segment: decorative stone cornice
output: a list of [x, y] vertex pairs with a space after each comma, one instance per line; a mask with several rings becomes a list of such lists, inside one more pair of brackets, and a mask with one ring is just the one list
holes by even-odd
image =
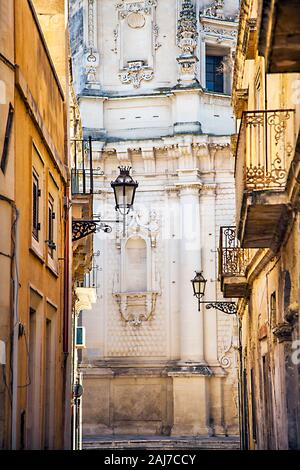
[[201, 182], [185, 182], [187, 183], [181, 182], [183, 183], [176, 183], [176, 186], [180, 192], [180, 196], [183, 195], [198, 195], [203, 186]]
[[117, 4], [116, 8], [119, 13], [119, 14], [122, 19], [126, 18], [129, 14], [142, 12], [145, 14], [150, 15], [152, 11], [152, 7], [156, 7], [157, 5], [157, 0], [155, 0], [133, 1], [129, 3], [123, 0]]
[[206, 365], [190, 364], [187, 363], [186, 365], [181, 365], [173, 368], [168, 372], [168, 376], [172, 377], [191, 376], [200, 375], [209, 376], [213, 375], [212, 374], [211, 368]]
[[201, 189], [201, 197], [215, 197], [216, 195], [216, 193], [217, 185], [215, 184], [206, 185], [204, 184]]

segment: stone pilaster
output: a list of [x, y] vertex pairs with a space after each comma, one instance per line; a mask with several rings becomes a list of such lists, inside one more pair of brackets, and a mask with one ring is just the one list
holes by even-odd
[[181, 222], [180, 257], [180, 331], [181, 353], [181, 363], [204, 363], [203, 326], [203, 316], [202, 312], [198, 312], [197, 300], [193, 297], [192, 290], [191, 281], [195, 271], [201, 269], [201, 262], [200, 249], [201, 245], [200, 234], [200, 215], [199, 192], [201, 185], [200, 183], [188, 183], [179, 185], [180, 195]]
[[[215, 213], [216, 185], [207, 185], [202, 188], [200, 199], [201, 221], [201, 227], [202, 245], [206, 247], [202, 254], [202, 265], [204, 276], [207, 280], [205, 295], [205, 300], [212, 301], [216, 300], [216, 279], [217, 279], [215, 254], [216, 248], [216, 234]], [[207, 363], [212, 366], [218, 365], [217, 352], [217, 314], [215, 309], [211, 309], [207, 310], [203, 305], [204, 325], [204, 353]]]
[[191, 435], [195, 436], [200, 435], [209, 435], [208, 420], [208, 401], [207, 397], [208, 379], [209, 372], [206, 367], [198, 367], [193, 373], [191, 369], [171, 372], [168, 375], [173, 377], [173, 396], [174, 422], [172, 430], [172, 435]]

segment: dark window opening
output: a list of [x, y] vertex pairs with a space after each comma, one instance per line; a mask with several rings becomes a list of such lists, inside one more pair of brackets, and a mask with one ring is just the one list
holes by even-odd
[[12, 105], [10, 102], [9, 107], [7, 121], [4, 140], [2, 155], [1, 160], [1, 169], [3, 173], [5, 173], [7, 165], [8, 160], [9, 146], [11, 134], [13, 119], [14, 110]]
[[252, 434], [253, 440], [257, 441], [256, 440], [257, 436], [256, 430], [257, 426], [256, 415], [256, 410], [255, 393], [255, 389], [254, 378], [253, 369], [251, 369], [251, 398], [252, 418]]
[[37, 175], [34, 171], [33, 175], [32, 192], [32, 234], [34, 238], [38, 241], [39, 239], [39, 232], [40, 228], [39, 217], [39, 198], [41, 194], [41, 192], [39, 188], [39, 180]]
[[270, 303], [270, 311], [271, 327], [273, 327], [276, 325], [277, 319], [276, 299], [276, 293], [275, 291], [271, 294]]
[[223, 56], [216, 56], [206, 55], [206, 87], [208, 91], [223, 93], [224, 91], [224, 84], [223, 61]]
[[53, 238], [54, 240], [54, 222], [55, 218], [54, 205], [54, 201], [50, 194], [49, 196], [48, 205], [48, 252], [51, 258], [53, 258], [54, 251], [56, 247]]

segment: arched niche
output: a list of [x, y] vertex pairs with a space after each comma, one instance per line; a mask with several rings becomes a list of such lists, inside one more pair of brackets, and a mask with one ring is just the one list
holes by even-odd
[[125, 274], [124, 278], [125, 282], [125, 292], [147, 292], [147, 245], [145, 240], [142, 237], [136, 236], [128, 239], [125, 246]]

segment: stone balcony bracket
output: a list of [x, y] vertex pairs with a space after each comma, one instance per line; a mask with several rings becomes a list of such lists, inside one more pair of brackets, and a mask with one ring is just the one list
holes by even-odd
[[75, 290], [76, 300], [75, 305], [75, 309], [76, 313], [78, 313], [83, 310], [91, 310], [92, 308], [92, 304], [96, 303], [97, 299], [96, 288], [77, 287]]

